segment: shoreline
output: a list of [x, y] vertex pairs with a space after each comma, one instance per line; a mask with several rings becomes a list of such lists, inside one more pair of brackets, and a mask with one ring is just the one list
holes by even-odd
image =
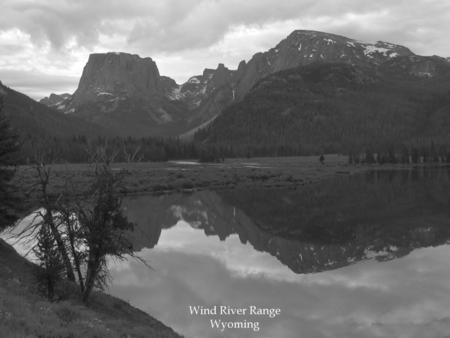
[[[267, 158], [229, 159], [222, 163], [200, 163], [185, 161], [118, 163], [112, 164], [113, 169], [124, 174], [122, 192], [127, 195], [136, 195], [149, 194], [158, 195], [172, 193], [188, 193], [201, 190], [217, 190], [252, 187], [275, 188], [296, 188], [337, 176], [350, 175], [375, 170], [401, 170], [426, 167], [448, 166], [448, 164], [431, 163], [417, 164], [366, 164], [358, 165], [348, 164], [347, 156], [333, 155], [326, 155], [325, 165], [320, 164], [316, 156]], [[52, 174], [50, 181], [49, 192], [56, 194], [63, 192], [67, 181], [71, 181], [71, 191], [78, 196], [84, 194], [89, 185], [89, 179], [92, 175], [92, 165], [88, 164], [51, 164]], [[37, 193], [32, 189], [35, 182], [35, 174], [33, 166], [18, 166], [13, 183], [20, 187], [20, 193], [23, 200], [30, 202], [37, 199]]]
[[[231, 189], [237, 187], [253, 186], [276, 187], [297, 186], [321, 180], [339, 174], [351, 174], [367, 170], [367, 168], [347, 165], [347, 156], [332, 155], [326, 165], [321, 165], [315, 156], [301, 157], [230, 159], [222, 163], [200, 163], [185, 161], [122, 163], [116, 163], [112, 164], [113, 169], [124, 173], [123, 186], [123, 192], [127, 194], [156, 194], [176, 192], [185, 192], [208, 189]], [[52, 193], [60, 193], [64, 188], [66, 180], [71, 180], [75, 193], [84, 193], [89, 183], [89, 178], [92, 174], [92, 166], [88, 164], [51, 164], [52, 172], [49, 188]], [[18, 167], [13, 183], [18, 186], [26, 199], [35, 198], [32, 188], [35, 181], [35, 173], [32, 165]]]

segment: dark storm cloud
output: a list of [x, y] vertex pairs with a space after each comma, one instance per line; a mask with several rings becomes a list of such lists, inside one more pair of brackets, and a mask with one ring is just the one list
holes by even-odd
[[[0, 29], [18, 28], [30, 35], [35, 43], [50, 41], [53, 47], [60, 48], [71, 38], [75, 39], [79, 46], [89, 47], [98, 43], [100, 35], [123, 35], [130, 44], [139, 45], [143, 49], [154, 52], [171, 52], [179, 50], [207, 47], [222, 39], [231, 28], [241, 25], [248, 26], [260, 26], [274, 22], [288, 20], [296, 20], [300, 23], [317, 25], [324, 28], [328, 27], [351, 36], [357, 35], [371, 39], [390, 37], [393, 41], [405, 41], [410, 42], [421, 36], [433, 36], [435, 40], [442, 40], [446, 30], [450, 4], [443, 1], [424, 0], [418, 1], [383, 1], [327, 0], [320, 1], [228, 0], [161, 0], [145, 1], [139, 0], [130, 2], [115, 0], [83, 1], [46, 1], [4, 0], [2, 5], [3, 17], [0, 22]], [[429, 41], [425, 43], [433, 45], [434, 41]]]
[[[0, 0], [0, 70], [11, 69], [24, 70], [16, 74], [21, 78], [10, 78], [10, 84], [27, 82], [28, 87], [34, 87], [32, 97], [38, 92], [66, 91], [70, 87], [54, 82], [57, 87], [48, 87], [56, 76], [78, 78], [90, 52], [122, 51], [154, 57], [162, 74], [174, 77], [178, 82], [183, 82], [190, 76], [201, 72], [206, 67], [214, 67], [221, 62], [233, 68], [243, 59], [248, 59], [255, 53], [270, 48], [295, 29], [311, 29], [334, 33], [369, 42], [382, 40], [405, 45], [418, 54], [450, 56], [450, 47], [447, 34], [450, 30], [450, 2], [438, 0], [417, 0], [413, 1], [395, 0], [299, 0], [295, 1], [281, 0], [99, 0], [94, 1], [84, 0]], [[32, 81], [33, 73], [43, 74], [43, 84], [39, 86]], [[77, 81], [73, 80], [70, 88], [76, 88]]]

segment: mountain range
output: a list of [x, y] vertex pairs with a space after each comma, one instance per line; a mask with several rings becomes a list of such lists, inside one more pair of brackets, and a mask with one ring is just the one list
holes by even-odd
[[[181, 85], [172, 79], [161, 75], [156, 64], [151, 58], [122, 53], [91, 54], [84, 68], [76, 91], [71, 94], [53, 94], [41, 100], [39, 107], [54, 119], [73, 119], [86, 123], [79, 130], [98, 129], [101, 133], [120, 136], [174, 136], [193, 138], [203, 144], [251, 147], [264, 142], [279, 145], [296, 144], [313, 152], [328, 150], [340, 150], [352, 143], [371, 145], [395, 140], [402, 142], [437, 134], [443, 141], [450, 128], [448, 93], [450, 89], [450, 63], [448, 58], [434, 56], [428, 57], [416, 55], [406, 47], [386, 42], [367, 43], [334, 34], [304, 30], [296, 30], [272, 48], [240, 63], [237, 69], [232, 70], [220, 63], [216, 69], [205, 69], [201, 75], [193, 76]], [[28, 107], [25, 99], [22, 107]]]

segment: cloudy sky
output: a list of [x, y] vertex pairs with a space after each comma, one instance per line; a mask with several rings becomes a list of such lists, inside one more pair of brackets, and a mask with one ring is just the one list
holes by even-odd
[[255, 52], [269, 49], [295, 29], [310, 29], [330, 32], [369, 42], [383, 40], [405, 45], [417, 54], [450, 56], [450, 1], [439, 0], [285, 0], [165, 0], [0, 0], [0, 81], [35, 98], [41, 98], [51, 92], [73, 92], [89, 54], [94, 52], [121, 51], [152, 57], [157, 63], [161, 74], [172, 77], [179, 83], [209, 67], [214, 67], [221, 62], [234, 69], [240, 60], [250, 58]]

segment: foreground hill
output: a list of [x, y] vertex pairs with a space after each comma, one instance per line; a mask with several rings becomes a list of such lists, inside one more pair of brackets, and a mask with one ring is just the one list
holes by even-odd
[[229, 107], [207, 128], [196, 134], [196, 139], [203, 143], [227, 147], [244, 154], [248, 152], [281, 155], [289, 149], [295, 152], [312, 153], [341, 151], [346, 152], [385, 148], [394, 145], [406, 145], [428, 143], [432, 141], [437, 144], [450, 144], [450, 64], [444, 59], [437, 57], [404, 56], [393, 58], [379, 65], [354, 65], [342, 63], [315, 63], [305, 66], [279, 72], [260, 80], [241, 101]]
[[3, 111], [9, 119], [13, 127], [25, 138], [39, 138], [44, 136], [59, 137], [63, 138], [81, 135], [107, 135], [106, 131], [102, 128], [85, 121], [75, 116], [66, 116], [60, 113], [56, 110], [34, 100], [23, 94], [5, 86], [0, 81], [0, 95], [3, 99]]
[[[69, 296], [66, 300], [58, 302], [50, 302], [40, 296], [36, 287], [35, 274], [37, 267], [17, 254], [14, 249], [0, 239], [0, 331], [2, 337], [136, 337], [175, 338], [180, 336], [160, 322], [143, 312], [132, 307], [127, 303], [118, 299], [99, 293], [95, 295], [89, 309], [76, 299]], [[65, 289], [66, 297], [72, 288], [68, 285]]]

